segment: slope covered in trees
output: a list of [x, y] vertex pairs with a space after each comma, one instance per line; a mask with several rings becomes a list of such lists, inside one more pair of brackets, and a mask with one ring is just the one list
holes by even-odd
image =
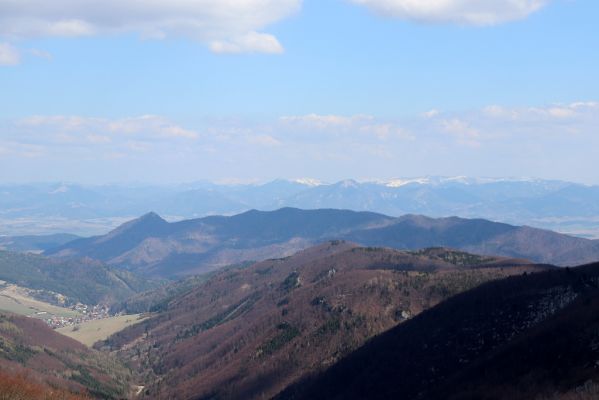
[[56, 294], [65, 295], [66, 304], [80, 302], [87, 304], [97, 304], [101, 302], [121, 301], [136, 293], [151, 289], [157, 286], [159, 282], [143, 279], [130, 272], [109, 267], [101, 262], [90, 259], [53, 259], [38, 255], [0, 251], [0, 280], [38, 291], [37, 296], [46, 301], [53, 303], [58, 302]]
[[[58, 395], [67, 394], [67, 399], [72, 396], [67, 393], [82, 394], [101, 399], [122, 399], [131, 393], [131, 372], [118, 361], [114, 356], [91, 350], [78, 342], [57, 333], [38, 320], [0, 312], [0, 387], [7, 391], [23, 380], [18, 376], [26, 376], [29, 383], [17, 390], [15, 396], [43, 392], [44, 396], [51, 393], [48, 388], [56, 388], [55, 397], [48, 395], [48, 399], [59, 399]], [[22, 399], [44, 399], [45, 397], [31, 396]], [[4, 392], [0, 391], [0, 397]]]
[[387, 399], [391, 398], [422, 399], [479, 399], [500, 400], [593, 398], [599, 373], [597, 369], [599, 332], [599, 263], [576, 268], [558, 269], [491, 282], [459, 295], [376, 337], [323, 373], [309, 378], [285, 391], [277, 399], [311, 400], [316, 399]]
[[187, 399], [200, 398], [260, 399], [275, 395], [286, 386], [309, 373], [325, 368], [364, 343], [367, 339], [409, 319], [449, 297], [488, 281], [512, 275], [545, 270], [549, 266], [539, 266], [520, 260], [480, 256], [444, 249], [409, 252], [378, 248], [364, 248], [347, 242], [333, 241], [298, 253], [288, 258], [268, 260], [245, 268], [227, 270], [160, 302], [159, 313], [152, 318], [113, 336], [101, 346], [107, 350], [116, 350], [134, 366], [148, 384], [144, 393], [147, 398]]

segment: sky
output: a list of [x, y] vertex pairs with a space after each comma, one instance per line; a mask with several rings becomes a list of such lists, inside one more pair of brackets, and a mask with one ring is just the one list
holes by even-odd
[[122, 182], [172, 183], [202, 180], [239, 182], [308, 177], [330, 182], [343, 179], [385, 179], [431, 175], [486, 177], [533, 177], [599, 184], [596, 162], [599, 146], [599, 2], [590, 0], [117, 0], [0, 0], [0, 182], [64, 181], [95, 184]]

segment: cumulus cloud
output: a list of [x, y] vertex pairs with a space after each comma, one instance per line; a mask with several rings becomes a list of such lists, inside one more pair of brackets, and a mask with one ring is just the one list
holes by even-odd
[[291, 129], [303, 133], [308, 133], [316, 131], [335, 136], [354, 136], [357, 134], [373, 137], [383, 140], [391, 138], [413, 139], [412, 135], [406, 130], [396, 123], [387, 121], [381, 120], [369, 115], [356, 115], [352, 116], [308, 114], [299, 116], [289, 116], [281, 117], [280, 121], [287, 130]]
[[14, 0], [0, 0], [0, 36], [14, 38], [45, 37], [75, 37], [104, 34], [137, 33], [145, 38], [187, 37], [205, 43], [214, 51], [220, 53], [258, 52], [269, 53], [280, 53], [283, 47], [274, 36], [259, 31], [288, 16], [300, 9], [302, 0], [180, 0], [174, 1], [152, 0], [56, 0], [50, 2], [43, 0], [18, 1]]
[[365, 6], [377, 13], [385, 16], [428, 23], [453, 23], [463, 25], [473, 25], [477, 26], [494, 25], [524, 18], [545, 6], [549, 0], [488, 0], [484, 1], [476, 0], [349, 0], [353, 3]]
[[74, 116], [33, 116], [19, 120], [14, 123], [15, 129], [18, 135], [33, 141], [44, 143], [57, 142], [67, 144], [105, 144], [122, 141], [131, 141], [131, 140], [152, 142], [178, 140], [196, 140], [200, 135], [192, 130], [186, 129], [174, 123], [163, 117], [151, 115], [143, 116], [113, 120], [97, 118]]
[[0, 66], [4, 65], [5, 66], [9, 66], [18, 65], [21, 60], [21, 56], [19, 51], [8, 43], [0, 43]]
[[422, 116], [425, 118], [433, 118], [439, 115], [440, 113], [441, 112], [436, 109], [433, 109], [426, 112], [422, 113]]
[[567, 104], [555, 104], [539, 107], [508, 107], [496, 105], [492, 105], [477, 111], [450, 114], [442, 113], [427, 119], [427, 123], [419, 126], [421, 130], [428, 130], [432, 127], [437, 126], [439, 130], [456, 138], [459, 144], [477, 147], [489, 142], [496, 143], [507, 140], [520, 141], [532, 139], [543, 141], [551, 139], [556, 140], [562, 138], [566, 140], [573, 135], [584, 136], [590, 136], [599, 129], [599, 103], [593, 102], [578, 102]]
[[213, 41], [210, 45], [210, 49], [215, 53], [263, 53], [280, 54], [284, 52], [283, 46], [281, 44], [274, 35], [254, 32], [250, 32], [242, 36], [228, 40], [222, 41], [221, 40]]

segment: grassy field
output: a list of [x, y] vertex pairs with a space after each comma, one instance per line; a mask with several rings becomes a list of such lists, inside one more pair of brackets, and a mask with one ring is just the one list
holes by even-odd
[[138, 314], [134, 315], [127, 315], [91, 321], [75, 326], [66, 327], [57, 329], [56, 331], [62, 334], [72, 338], [90, 347], [98, 341], [106, 339], [111, 335], [124, 329], [129, 326], [140, 322], [145, 319], [142, 315]]
[[28, 295], [27, 290], [14, 285], [0, 286], [0, 310], [11, 312], [16, 314], [35, 317], [43, 319], [48, 318], [54, 315], [66, 317], [76, 317], [81, 315], [77, 312], [69, 309], [56, 306], [35, 299]]

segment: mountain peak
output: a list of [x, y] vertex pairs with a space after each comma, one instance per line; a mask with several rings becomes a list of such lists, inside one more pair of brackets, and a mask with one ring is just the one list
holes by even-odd
[[124, 224], [123, 227], [131, 228], [133, 227], [145, 229], [157, 227], [161, 227], [169, 224], [168, 222], [155, 212], [149, 212], [136, 219]]
[[306, 186], [311, 187], [315, 187], [323, 185], [324, 184], [320, 181], [316, 179], [310, 178], [301, 178], [293, 180], [293, 182]]
[[146, 236], [163, 231], [163, 228], [170, 224], [155, 212], [150, 212], [138, 218], [125, 223], [112, 231], [101, 240], [102, 242], [113, 238], [126, 232], [130, 233], [135, 231], [136, 235]]
[[136, 220], [137, 221], [158, 221], [167, 222], [167, 221], [163, 219], [160, 215], [155, 212], [151, 211], [143, 215]]

